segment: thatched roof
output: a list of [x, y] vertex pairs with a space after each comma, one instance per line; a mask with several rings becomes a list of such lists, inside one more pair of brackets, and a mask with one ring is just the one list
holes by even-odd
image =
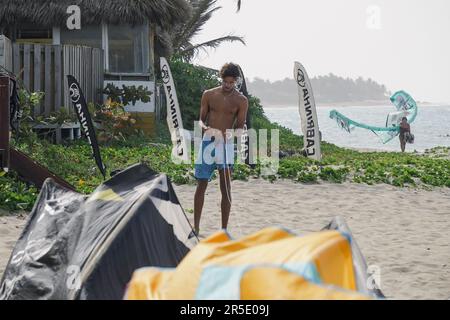
[[191, 10], [190, 4], [184, 0], [52, 0], [0, 0], [0, 27], [4, 27], [26, 23], [32, 23], [48, 27], [65, 25], [67, 17], [70, 16], [66, 13], [68, 5], [78, 5], [81, 9], [81, 24], [98, 24], [102, 21], [111, 24], [141, 24], [148, 20], [152, 23], [165, 27], [169, 27], [173, 25], [184, 21], [189, 17]]

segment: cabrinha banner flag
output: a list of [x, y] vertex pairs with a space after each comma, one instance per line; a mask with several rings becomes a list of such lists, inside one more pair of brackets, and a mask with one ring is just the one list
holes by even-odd
[[106, 177], [105, 167], [102, 161], [101, 155], [96, 135], [91, 116], [88, 109], [87, 104], [80, 86], [76, 79], [71, 75], [67, 76], [68, 81], [69, 95], [76, 112], [79, 121], [81, 125], [83, 131], [86, 136], [89, 143], [92, 149], [94, 158], [96, 163], [102, 174], [105, 179], [105, 175]]
[[174, 82], [168, 62], [164, 57], [160, 57], [160, 62], [161, 74], [164, 86], [167, 103], [167, 121], [170, 132], [173, 145], [172, 154], [172, 160], [178, 163], [190, 163], [190, 144], [188, 141], [189, 133], [185, 130], [183, 128], [182, 118]]
[[307, 157], [316, 160], [321, 161], [320, 135], [317, 115], [315, 102], [311, 84], [305, 69], [299, 62], [295, 62], [294, 73], [294, 78], [298, 86], [299, 102], [299, 110], [301, 122], [301, 127], [304, 138], [304, 149]]

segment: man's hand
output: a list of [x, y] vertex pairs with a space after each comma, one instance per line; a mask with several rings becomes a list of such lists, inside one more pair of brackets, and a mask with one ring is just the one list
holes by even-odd
[[210, 127], [206, 125], [205, 124], [201, 119], [199, 122], [199, 124], [200, 128], [204, 131], [206, 131], [210, 129]]
[[213, 136], [217, 139], [223, 138], [223, 134], [221, 130], [215, 128], [209, 127], [206, 128], [208, 129], [204, 132], [208, 135], [212, 137]]
[[245, 132], [244, 133], [244, 129], [238, 128], [236, 128], [234, 133], [235, 135], [238, 139], [242, 137]]

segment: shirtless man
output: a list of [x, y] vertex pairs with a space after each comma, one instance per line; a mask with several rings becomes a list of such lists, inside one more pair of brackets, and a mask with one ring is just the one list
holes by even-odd
[[218, 169], [220, 179], [222, 226], [222, 230], [227, 228], [231, 204], [231, 177], [234, 160], [234, 141], [226, 136], [226, 131], [233, 129], [233, 124], [235, 124], [235, 136], [239, 137], [242, 133], [245, 124], [248, 107], [248, 103], [247, 98], [238, 92], [235, 88], [236, 81], [240, 75], [238, 66], [232, 63], [227, 63], [221, 68], [220, 75], [222, 79], [222, 85], [204, 92], [201, 100], [200, 117], [199, 125], [200, 125], [204, 134], [200, 153], [197, 157], [195, 165], [195, 176], [198, 182], [194, 200], [194, 226], [196, 234], [199, 235], [200, 220], [204, 202], [204, 197], [207, 186], [216, 168]]
[[405, 152], [406, 142], [406, 133], [410, 133], [410, 126], [408, 122], [406, 117], [403, 117], [401, 122], [400, 125], [400, 132], [399, 136], [401, 149], [402, 152]]

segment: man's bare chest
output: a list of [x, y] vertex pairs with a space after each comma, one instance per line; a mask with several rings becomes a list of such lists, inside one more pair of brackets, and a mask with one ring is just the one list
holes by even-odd
[[225, 115], [235, 115], [238, 111], [239, 106], [238, 103], [237, 99], [230, 98], [216, 97], [215, 98], [210, 100], [209, 105], [210, 112]]

